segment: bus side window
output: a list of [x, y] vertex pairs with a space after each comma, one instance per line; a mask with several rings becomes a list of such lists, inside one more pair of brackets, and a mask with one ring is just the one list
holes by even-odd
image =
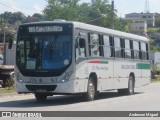
[[120, 38], [121, 48], [121, 58], [125, 58], [125, 43], [124, 39]]
[[141, 42], [141, 50], [142, 60], [148, 60], [149, 59], [148, 54], [148, 47], [147, 43], [145, 43]]
[[134, 55], [133, 44], [133, 40], [130, 40], [130, 44], [131, 54], [131, 59], [134, 59]]
[[139, 43], [138, 41], [133, 41], [133, 47], [134, 59], [140, 59], [140, 53], [139, 50], [140, 52]]
[[125, 58], [131, 58], [131, 51], [130, 40], [126, 39], [125, 38], [124, 44], [125, 42]]
[[90, 33], [89, 36], [89, 46], [90, 56], [93, 57], [99, 57], [100, 55], [100, 50], [99, 48], [100, 44], [99, 46], [100, 41], [99, 43], [100, 39], [99, 41], [100, 38], [98, 34], [96, 34]]
[[85, 40], [84, 38], [77, 38], [76, 41], [76, 61], [78, 58], [82, 58], [86, 57], [86, 48], [85, 45], [86, 47]]
[[115, 56], [114, 49], [114, 40], [113, 36], [109, 36], [109, 38], [111, 49], [111, 57], [114, 57]]
[[112, 49], [113, 51], [112, 47], [112, 43], [109, 36], [104, 35], [103, 38], [103, 47], [104, 57], [108, 57], [106, 58], [111, 57], [113, 57], [112, 51], [113, 53]]
[[114, 37], [114, 43], [115, 53], [115, 57], [118, 58], [122, 58], [121, 49], [121, 43], [120, 38], [116, 37]]

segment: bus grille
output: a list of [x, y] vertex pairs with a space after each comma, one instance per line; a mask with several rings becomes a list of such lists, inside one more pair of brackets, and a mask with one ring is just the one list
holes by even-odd
[[43, 90], [50, 91], [54, 91], [56, 89], [57, 85], [26, 85], [26, 88], [31, 91]]

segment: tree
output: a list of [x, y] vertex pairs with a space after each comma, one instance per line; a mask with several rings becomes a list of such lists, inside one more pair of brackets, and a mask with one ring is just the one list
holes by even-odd
[[77, 20], [77, 16], [79, 7], [79, 3], [78, 5], [79, 0], [48, 0], [48, 6], [45, 8], [44, 13], [45, 17], [49, 20], [60, 19], [71, 20], [75, 20], [75, 21]]
[[[15, 35], [10, 32], [6, 32], [8, 33], [4, 33], [6, 34], [5, 41], [7, 44], [11, 38], [12, 39], [14, 40], [15, 39]], [[0, 43], [3, 43], [4, 34], [1, 32], [0, 33]]]
[[[83, 2], [83, 3], [80, 4], [79, 1], [81, 0], [48, 0], [48, 4], [46, 8], [45, 8], [43, 12], [46, 19], [50, 20], [59, 19], [64, 19], [70, 21], [78, 21], [99, 26], [110, 28], [112, 27], [112, 16], [111, 5], [108, 0], [92, 0], [88, 3]], [[115, 29], [123, 31], [129, 32], [129, 23], [130, 22], [119, 19], [116, 14], [116, 10], [114, 11], [115, 23]]]
[[130, 25], [131, 25], [131, 21], [119, 18], [118, 17], [115, 21], [115, 29], [121, 31], [127, 32], [131, 32]]
[[4, 40], [4, 35], [5, 37], [5, 42], [7, 42], [11, 39], [15, 39], [15, 34], [14, 34], [16, 31], [17, 26], [22, 23], [16, 24], [21, 21], [25, 18], [25, 17], [23, 13], [19, 12], [14, 13], [8, 12], [4, 12], [4, 13], [0, 15], [0, 29], [1, 27], [0, 32], [0, 42], [3, 42]]
[[89, 16], [91, 10], [91, 6], [90, 3], [83, 3], [79, 6], [78, 15], [77, 13], [78, 21], [85, 22], [91, 20], [91, 18]]
[[[89, 23], [100, 26], [105, 27], [111, 28], [112, 24], [112, 16], [111, 12], [112, 13], [111, 9], [111, 5], [109, 4], [108, 0], [92, 0], [90, 4], [91, 4], [91, 9], [90, 9], [88, 17], [89, 17], [91, 22], [87, 22]], [[101, 18], [99, 19], [95, 20], [97, 19], [95, 18]], [[91, 21], [94, 20], [96, 21]]]
[[14, 12], [13, 15], [13, 19], [15, 24], [17, 21], [25, 22], [23, 21], [27, 18], [26, 17], [22, 12]]
[[42, 14], [36, 13], [35, 13], [31, 16], [36, 18], [40, 21], [44, 21], [45, 19], [45, 18]]
[[10, 24], [14, 24], [18, 21], [19, 21], [23, 22], [25, 19], [26, 18], [24, 14], [20, 12], [13, 12], [15, 13], [9, 12], [4, 12], [5, 13], [1, 14], [1, 16], [5, 21], [6, 23]]

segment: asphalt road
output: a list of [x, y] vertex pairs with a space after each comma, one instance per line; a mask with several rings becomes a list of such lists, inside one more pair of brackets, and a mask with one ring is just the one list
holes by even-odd
[[[152, 84], [138, 88], [135, 89], [135, 94], [131, 96], [128, 96], [120, 95], [115, 91], [111, 91], [100, 93], [98, 98], [94, 101], [90, 102], [86, 102], [80, 97], [82, 96], [59, 96], [57, 95], [52, 97], [48, 97], [46, 101], [44, 102], [39, 103], [35, 100], [34, 95], [31, 94], [27, 95], [4, 96], [0, 96], [0, 111], [160, 111], [160, 83], [152, 83]], [[157, 118], [155, 118], [143, 118], [145, 120], [153, 120]], [[71, 118], [61, 118], [69, 120]], [[128, 118], [126, 118], [119, 118], [124, 120]], [[91, 120], [96, 119], [95, 117]], [[100, 119], [104, 119], [106, 118], [102, 118]], [[142, 118], [140, 118], [140, 120], [142, 120]], [[160, 119], [159, 117], [157, 120]]]

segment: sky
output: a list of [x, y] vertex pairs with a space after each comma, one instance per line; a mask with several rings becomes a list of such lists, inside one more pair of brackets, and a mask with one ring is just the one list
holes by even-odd
[[[33, 15], [35, 13], [42, 13], [43, 9], [47, 6], [47, 4], [46, 0], [0, 0], [0, 13], [4, 13], [6, 11], [16, 12], [19, 11], [23, 12], [26, 16], [29, 15]], [[145, 0], [114, 0], [115, 4], [115, 9], [119, 12], [117, 13], [119, 17], [123, 17], [128, 13], [136, 12], [141, 13], [139, 12], [144, 12], [145, 8]], [[160, 0], [150, 0], [149, 3], [150, 12], [152, 13], [156, 13], [154, 12], [160, 13]], [[91, 0], [81, 0], [81, 2], [88, 2]], [[111, 0], [108, 1], [111, 2]]]

